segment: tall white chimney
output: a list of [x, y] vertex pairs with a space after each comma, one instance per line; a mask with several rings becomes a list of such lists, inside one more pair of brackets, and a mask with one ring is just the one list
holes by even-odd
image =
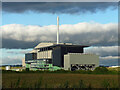
[[57, 16], [57, 44], [59, 44], [59, 16]]

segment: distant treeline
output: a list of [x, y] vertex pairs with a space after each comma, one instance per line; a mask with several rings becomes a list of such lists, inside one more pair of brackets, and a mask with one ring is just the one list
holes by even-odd
[[22, 67], [22, 65], [0, 65], [0, 67], [4, 67], [8, 66], [13, 67]]
[[116, 74], [114, 75], [119, 74], [120, 74], [120, 73], [119, 69], [118, 71], [114, 70], [109, 70], [105, 67], [96, 67], [98, 68], [94, 68], [96, 69], [92, 71], [90, 70], [75, 70], [77, 71], [63, 70], [63, 69], [55, 71], [43, 70], [45, 71], [40, 70], [34, 71], [25, 71], [27, 70], [20, 71], [16, 71], [6, 70], [2, 70], [2, 73], [74, 73], [87, 74], [114, 74], [112, 75]]

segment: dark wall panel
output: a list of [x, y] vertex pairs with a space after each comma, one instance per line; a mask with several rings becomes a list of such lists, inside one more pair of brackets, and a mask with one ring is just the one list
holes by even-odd
[[32, 53], [29, 53], [25, 54], [25, 61], [32, 60], [33, 58]]
[[81, 47], [62, 47], [68, 50], [66, 50], [67, 52], [68, 53], [83, 53], [83, 48]]
[[83, 48], [81, 47], [71, 47], [63, 46], [65, 47], [61, 47], [61, 57], [62, 67], [64, 67], [64, 55], [70, 53], [83, 53]]
[[58, 47], [54, 47], [52, 55], [53, 55], [52, 58], [54, 67], [55, 66], [65, 67], [64, 66], [64, 55], [70, 53], [83, 53], [83, 48], [81, 47], [70, 47], [64, 46], [60, 46]]
[[38, 59], [37, 58], [37, 53], [28, 53], [26, 54], [25, 55], [25, 61], [32, 60]]
[[34, 60], [37, 59], [37, 53], [34, 53], [33, 52], [32, 57]]
[[57, 66], [61, 67], [62, 65], [62, 64], [61, 60], [62, 62], [61, 57], [61, 47], [55, 47], [53, 50], [52, 54], [53, 66]]

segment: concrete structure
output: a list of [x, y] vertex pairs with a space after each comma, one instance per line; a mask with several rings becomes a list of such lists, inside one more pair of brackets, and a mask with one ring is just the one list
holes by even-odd
[[26, 66], [25, 62], [25, 58], [23, 58], [22, 61], [22, 67], [25, 67]]
[[[83, 65], [85, 68], [87, 64], [88, 65], [93, 69], [99, 65], [99, 60], [97, 55], [88, 54], [84, 54], [84, 48], [89, 46], [78, 45], [66, 43], [58, 43], [60, 44], [54, 43], [42, 43], [38, 44], [31, 52], [25, 54], [25, 58], [26, 68], [32, 70], [56, 70], [56, 68], [59, 69], [64, 68], [66, 70], [70, 69], [71, 70], [74, 68], [70, 65], [76, 64], [76, 65], [80, 64], [78, 65]], [[80, 67], [79, 69], [81, 69]], [[91, 66], [92, 65], [94, 66]]]
[[57, 44], [59, 44], [59, 17], [57, 17], [57, 28], [58, 26], [57, 33]]
[[76, 70], [80, 70], [78, 69], [85, 70], [92, 70], [99, 66], [99, 56], [92, 54], [77, 53], [69, 53], [65, 55], [64, 56], [64, 69], [67, 70], [73, 70], [71, 71]]

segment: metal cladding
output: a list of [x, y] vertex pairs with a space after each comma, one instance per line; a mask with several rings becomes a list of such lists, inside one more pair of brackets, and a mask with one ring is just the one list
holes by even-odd
[[95, 68], [99, 66], [99, 56], [94, 54], [90, 54], [78, 53], [69, 53], [65, 55], [64, 56], [64, 69], [67, 70], [71, 69], [73, 72], [73, 70], [77, 69], [80, 70], [78, 69], [87, 70], [93, 70]]

